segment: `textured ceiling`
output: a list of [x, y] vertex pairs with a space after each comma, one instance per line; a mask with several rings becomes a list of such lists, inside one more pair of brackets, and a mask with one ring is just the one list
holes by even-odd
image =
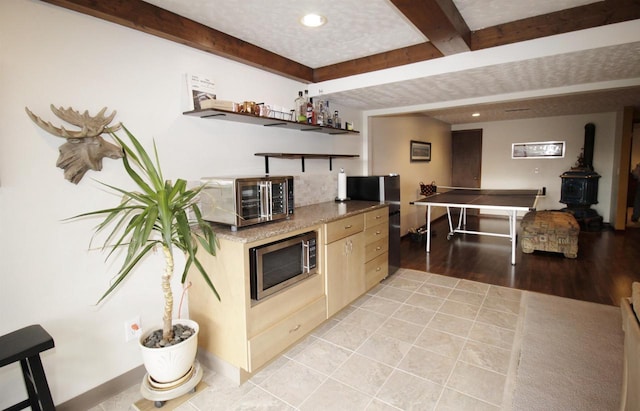
[[471, 30], [476, 30], [530, 17], [550, 13], [597, 2], [593, 0], [537, 0], [533, 1], [495, 0], [453, 0], [460, 13]]
[[[160, 7], [310, 67], [315, 68], [421, 43], [427, 40], [389, 0], [284, 0], [144, 0]], [[594, 0], [452, 0], [472, 31], [477, 29], [591, 3]], [[317, 29], [310, 29], [302, 26], [298, 20], [310, 11], [327, 17], [327, 24]]]
[[[346, 106], [367, 110], [415, 106], [432, 103], [449, 106], [460, 100], [553, 88], [594, 83], [605, 80], [621, 80], [640, 77], [640, 42], [623, 45], [566, 54], [443, 74], [406, 81], [363, 88], [333, 94], [331, 98]], [[537, 110], [526, 112], [517, 109], [523, 107], [522, 100], [516, 99], [492, 106], [466, 105], [456, 108], [425, 110], [419, 111], [451, 124], [535, 117], [534, 113], [543, 113], [547, 116], [615, 111], [626, 105], [640, 107], [640, 86], [626, 89], [617, 88], [606, 92], [576, 93], [572, 96], [560, 95], [562, 104], [556, 103], [553, 97], [535, 99]], [[508, 114], [496, 112], [495, 107], [512, 110]], [[481, 117], [470, 117], [473, 112], [481, 112]], [[495, 108], [487, 111], [488, 106]]]
[[[366, 7], [362, 7], [362, 0], [325, 0], [321, 1], [261, 0], [189, 0], [146, 0], [148, 2], [213, 28], [310, 67], [314, 68], [424, 42], [426, 38], [417, 30], [398, 12], [396, 8], [385, 0], [367, 0]], [[299, 19], [310, 11], [327, 17], [328, 23], [318, 29], [306, 28], [299, 23]]]
[[[421, 112], [452, 124], [555, 115], [578, 114], [617, 110], [626, 105], [636, 106], [640, 113], [640, 89], [638, 80], [625, 89], [600, 90], [596, 85], [588, 94], [582, 90], [571, 95], [564, 91], [541, 98], [534, 96], [528, 99], [504, 97], [514, 94], [579, 85], [605, 84], [615, 81], [640, 79], [640, 36], [637, 42], [509, 62], [401, 81], [388, 80], [379, 84], [329, 93], [326, 97], [337, 104], [364, 110], [379, 110], [408, 107], [406, 112]], [[153, 4], [312, 68], [316, 68], [422, 43], [428, 40], [389, 0], [367, 0], [365, 8], [361, 0], [310, 0], [302, 1], [280, 0], [189, 0], [145, 0]], [[452, 0], [455, 6], [471, 31], [593, 3], [593, 0], [547, 0], [525, 1], [501, 0]], [[328, 24], [316, 30], [303, 27], [298, 21], [303, 14], [314, 11], [327, 17]], [[471, 112], [483, 111], [481, 118], [471, 118]], [[410, 107], [428, 104], [430, 108], [415, 110]], [[468, 104], [474, 98], [483, 100], [483, 104]]]

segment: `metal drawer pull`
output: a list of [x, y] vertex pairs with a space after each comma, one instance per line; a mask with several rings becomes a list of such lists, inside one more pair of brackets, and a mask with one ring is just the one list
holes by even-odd
[[376, 270], [376, 271], [380, 271], [381, 269], [381, 268], [379, 265]]
[[383, 217], [380, 215], [378, 215], [374, 218], [379, 219]]
[[381, 231], [378, 230], [378, 232], [377, 230], [375, 234], [377, 235], [381, 234]]
[[289, 330], [289, 333], [291, 333], [295, 332], [299, 330], [301, 326], [301, 324], [297, 324], [294, 328]]
[[348, 225], [343, 228], [348, 229], [352, 228], [352, 225]]
[[377, 248], [376, 246], [376, 251], [382, 250], [381, 249], [381, 248], [379, 245]]

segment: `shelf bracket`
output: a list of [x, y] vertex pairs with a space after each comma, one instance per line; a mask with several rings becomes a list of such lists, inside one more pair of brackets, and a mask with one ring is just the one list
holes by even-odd
[[265, 158], [265, 173], [268, 174], [269, 172], [269, 159], [274, 157], [284, 159], [301, 159], [301, 169], [303, 173], [306, 171], [306, 158], [315, 159], [329, 159], [329, 170], [332, 171], [333, 169], [333, 158], [356, 158], [360, 155], [338, 154], [321, 154], [303, 153], [305, 154], [297, 153], [255, 153], [256, 156], [261, 156]]

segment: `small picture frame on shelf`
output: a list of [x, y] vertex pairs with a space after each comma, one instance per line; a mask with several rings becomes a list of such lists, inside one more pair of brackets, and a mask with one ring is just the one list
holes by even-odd
[[431, 161], [431, 143], [427, 142], [420, 141], [414, 140], [410, 140], [410, 162], [427, 162]]

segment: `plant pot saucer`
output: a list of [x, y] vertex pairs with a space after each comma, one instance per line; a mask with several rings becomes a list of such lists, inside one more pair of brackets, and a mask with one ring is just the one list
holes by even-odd
[[183, 376], [174, 381], [168, 382], [157, 382], [154, 378], [147, 374], [147, 381], [151, 389], [157, 391], [164, 391], [177, 388], [183, 384], [193, 376], [196, 367], [192, 365], [188, 372]]
[[[170, 383], [158, 383], [154, 381], [152, 386], [152, 380], [148, 373], [144, 375], [140, 390], [141, 394], [145, 399], [156, 402], [156, 407], [161, 407], [164, 401], [168, 401], [179, 397], [193, 391], [202, 379], [203, 374], [203, 370], [197, 359], [190, 370], [186, 375], [175, 381]], [[153, 387], [158, 384], [162, 387]]]

